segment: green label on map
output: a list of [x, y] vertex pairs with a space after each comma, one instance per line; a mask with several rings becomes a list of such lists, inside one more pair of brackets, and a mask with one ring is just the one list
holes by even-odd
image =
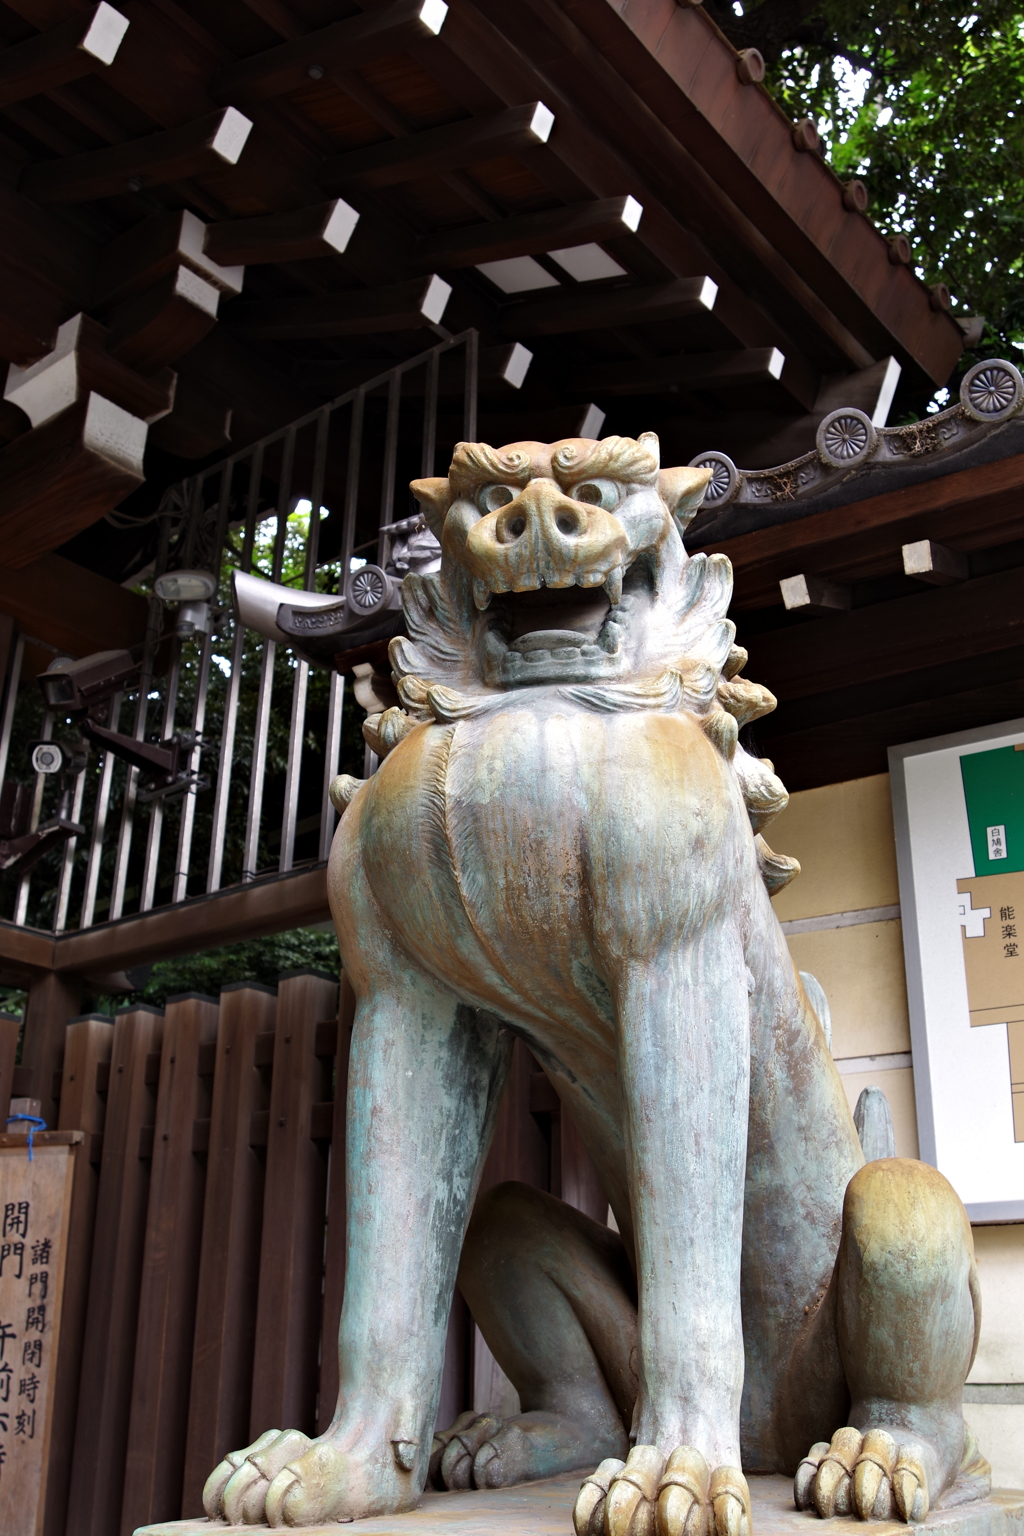
[[1009, 746], [982, 752], [962, 755], [960, 761], [976, 875], [1001, 874], [1024, 870], [1024, 750]]

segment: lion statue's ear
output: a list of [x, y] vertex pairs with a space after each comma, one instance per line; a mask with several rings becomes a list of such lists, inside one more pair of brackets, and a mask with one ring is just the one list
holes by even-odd
[[678, 521], [681, 531], [685, 529], [703, 500], [712, 473], [710, 469], [683, 466], [660, 470], [658, 477], [658, 490], [665, 504]]
[[454, 496], [448, 478], [432, 477], [414, 480], [410, 484], [410, 489], [419, 506], [432, 533], [440, 541], [446, 515]]

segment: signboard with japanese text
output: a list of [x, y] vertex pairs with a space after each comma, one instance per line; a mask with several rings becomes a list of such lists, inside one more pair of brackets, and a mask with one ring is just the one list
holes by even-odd
[[975, 1222], [1024, 1219], [1024, 720], [1010, 722], [889, 750], [921, 1155], [951, 1179]]
[[69, 1145], [41, 1145], [37, 1138], [30, 1161], [25, 1138], [6, 1137], [2, 1140], [19, 1144], [0, 1146], [0, 1531], [16, 1536], [38, 1536], [42, 1523], [57, 1348], [74, 1162]]

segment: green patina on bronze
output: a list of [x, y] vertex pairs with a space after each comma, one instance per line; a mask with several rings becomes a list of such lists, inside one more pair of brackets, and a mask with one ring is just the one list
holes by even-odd
[[[340, 1338], [340, 1397], [333, 1425], [319, 1440], [276, 1431], [222, 1463], [206, 1487], [208, 1514], [299, 1527], [411, 1509], [429, 1477], [450, 1487], [497, 1487], [578, 1467], [587, 1473], [573, 1517], [582, 1536], [749, 1536], [751, 1508], [744, 1470], [793, 1472], [799, 1508], [917, 1521], [939, 1502], [981, 1496], [988, 1470], [964, 1429], [960, 1396], [976, 1342], [979, 1306], [970, 1229], [956, 1194], [933, 1168], [899, 1159], [865, 1163], [824, 1029], [792, 964], [768, 895], [799, 871], [760, 836], [787, 796], [771, 768], [738, 745], [738, 727], [775, 707], [769, 691], [740, 677], [747, 656], [734, 645], [728, 560], [686, 556], [680, 533], [702, 497], [707, 471], [660, 468], [657, 438], [458, 446], [449, 477], [413, 485], [444, 552], [439, 573], [405, 579], [406, 638], [391, 643], [398, 703], [367, 721], [366, 736], [385, 759], [373, 779], [335, 781], [340, 822], [328, 876], [341, 953], [358, 997], [348, 1091], [348, 1266]], [[513, 1184], [490, 1192], [469, 1219], [516, 1033], [529, 1043], [574, 1119], [605, 1185], [619, 1234], [544, 1195]], [[509, 1422], [471, 1414], [433, 1441], [448, 1312], [457, 1273], [486, 1339], [519, 1392], [523, 1411]]]

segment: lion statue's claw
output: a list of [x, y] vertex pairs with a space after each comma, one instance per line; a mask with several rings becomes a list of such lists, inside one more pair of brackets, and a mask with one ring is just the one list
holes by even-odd
[[740, 1468], [723, 1466], [710, 1472], [705, 1459], [693, 1446], [678, 1446], [667, 1459], [656, 1446], [634, 1446], [626, 1463], [613, 1459], [605, 1460], [582, 1485], [573, 1516], [576, 1536], [752, 1536], [749, 1489]]
[[927, 1516], [930, 1502], [926, 1472], [911, 1448], [900, 1447], [889, 1432], [878, 1427], [863, 1433], [847, 1425], [835, 1432], [830, 1443], [817, 1442], [798, 1467], [794, 1483], [794, 1497], [797, 1509], [814, 1509], [822, 1518], [855, 1513], [861, 1519], [921, 1521]]
[[210, 1519], [224, 1518], [230, 1524], [262, 1524], [265, 1519], [267, 1493], [276, 1477], [291, 1460], [305, 1451], [311, 1443], [306, 1435], [296, 1430], [277, 1431], [268, 1430], [246, 1449], [228, 1455], [209, 1477], [203, 1493], [204, 1509]]

